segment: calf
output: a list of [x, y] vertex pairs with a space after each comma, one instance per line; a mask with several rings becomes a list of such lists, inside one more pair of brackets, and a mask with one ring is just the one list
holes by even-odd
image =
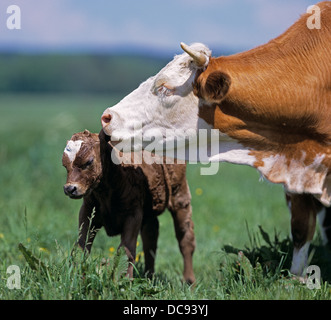
[[[180, 250], [184, 260], [184, 280], [190, 284], [195, 282], [192, 263], [192, 258], [195, 247], [195, 239], [193, 228], [191, 205], [191, 197], [186, 177], [186, 164], [153, 164], [149, 165], [144, 162], [140, 165], [115, 164], [112, 158], [112, 152], [119, 156], [118, 151], [109, 143], [109, 139], [101, 129], [100, 135], [86, 131], [74, 134], [68, 142], [63, 154], [62, 162], [67, 171], [67, 181], [64, 187], [65, 194], [73, 199], [84, 198], [79, 214], [79, 236], [78, 245], [89, 253], [98, 228], [104, 227], [108, 236], [121, 235], [121, 241], [120, 246], [124, 246], [129, 262], [127, 274], [131, 279], [133, 275], [133, 265], [135, 261], [137, 238], [140, 230], [142, 239], [145, 262], [145, 272], [149, 275], [153, 274], [159, 227], [157, 216], [167, 209], [171, 212], [174, 222], [175, 230]], [[92, 211], [94, 216], [91, 222]], [[144, 154], [144, 159], [149, 155]], [[96, 230], [90, 233], [89, 230]]]

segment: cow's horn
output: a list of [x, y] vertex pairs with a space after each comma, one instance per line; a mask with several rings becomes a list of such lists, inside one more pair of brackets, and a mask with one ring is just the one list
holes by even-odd
[[181, 45], [180, 43], [182, 49], [193, 58], [196, 64], [201, 67], [204, 66], [207, 61], [207, 57], [202, 53], [194, 50], [189, 47], [189, 46], [182, 42], [181, 41]]

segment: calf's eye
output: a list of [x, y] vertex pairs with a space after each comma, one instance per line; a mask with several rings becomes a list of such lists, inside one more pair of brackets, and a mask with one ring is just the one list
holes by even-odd
[[86, 162], [83, 164], [81, 168], [84, 169], [85, 169], [91, 165], [93, 163], [94, 159], [92, 158], [90, 159]]

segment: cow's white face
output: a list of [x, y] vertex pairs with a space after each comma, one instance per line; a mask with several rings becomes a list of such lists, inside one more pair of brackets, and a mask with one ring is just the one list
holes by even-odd
[[199, 100], [194, 94], [192, 85], [198, 71], [203, 69], [208, 63], [211, 52], [205, 45], [196, 43], [189, 47], [199, 52], [204, 56], [205, 61], [204, 65], [199, 64], [190, 56], [186, 53], [177, 56], [156, 75], [148, 79], [116, 105], [105, 110], [102, 117], [102, 124], [105, 133], [110, 136], [112, 141], [120, 141], [134, 139], [134, 149], [136, 150], [145, 145], [156, 137], [163, 143], [173, 140], [178, 129], [188, 134], [191, 129], [192, 134], [196, 134], [197, 129], [207, 123], [202, 123], [198, 120]]

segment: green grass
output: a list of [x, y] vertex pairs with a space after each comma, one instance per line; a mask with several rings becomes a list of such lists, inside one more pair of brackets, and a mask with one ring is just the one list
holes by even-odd
[[[108, 238], [103, 230], [98, 234], [90, 256], [86, 257], [77, 249], [71, 254], [78, 232], [78, 212], [82, 200], [69, 200], [63, 193], [66, 173], [61, 163], [62, 153], [66, 143], [73, 133], [87, 129], [97, 133], [100, 129], [100, 115], [106, 107], [117, 102], [119, 97], [108, 96], [30, 95], [1, 95], [0, 101], [0, 299], [226, 299], [330, 299], [330, 251], [323, 247], [317, 233], [312, 247], [311, 262], [320, 266], [322, 273], [321, 289], [311, 290], [291, 277], [288, 272], [291, 256], [291, 243], [289, 239], [289, 215], [285, 202], [282, 187], [260, 180], [257, 172], [251, 168], [221, 163], [219, 173], [213, 176], [200, 176], [200, 165], [189, 165], [187, 173], [192, 195], [193, 215], [197, 245], [194, 257], [194, 266], [197, 282], [193, 289], [181, 282], [183, 264], [175, 236], [171, 215], [167, 212], [160, 216], [160, 233], [154, 278], [150, 280], [143, 277], [143, 257], [137, 262], [134, 281], [130, 281], [123, 276], [126, 268], [126, 258], [124, 253], [115, 253], [120, 241], [118, 237]], [[9, 265], [19, 265], [21, 273], [21, 289], [8, 289], [6, 285], [9, 276], [6, 272]], [[142, 252], [142, 245], [139, 237], [137, 253]]]

